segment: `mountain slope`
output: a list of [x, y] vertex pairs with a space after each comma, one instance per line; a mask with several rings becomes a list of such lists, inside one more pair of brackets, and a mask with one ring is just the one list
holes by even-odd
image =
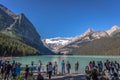
[[49, 50], [49, 49], [44, 46], [39, 35], [31, 22], [26, 18], [24, 14], [15, 15], [17, 14], [15, 14], [11, 11], [7, 9], [7, 8], [0, 4], [0, 33], [4, 34], [5, 35], [15, 39], [23, 43], [36, 49], [40, 51], [41, 54], [55, 54]]
[[34, 55], [39, 55], [40, 53], [41, 52], [36, 49], [23, 43], [20, 41], [5, 35], [0, 33], [0, 56], [21, 56]]
[[74, 49], [71, 53], [83, 55], [120, 55], [120, 42], [119, 44], [120, 40], [120, 37], [111, 37], [107, 38], [103, 38], [96, 40], [93, 41], [88, 43], [88, 44], [85, 45], [77, 49]]
[[[66, 45], [58, 50], [58, 53], [65, 54], [73, 54], [88, 55], [119, 55], [119, 51], [118, 50], [120, 45], [118, 43], [120, 40], [120, 38], [118, 37], [120, 34], [119, 35], [120, 31], [120, 27], [116, 26], [113, 26], [110, 30], [104, 31], [97, 31], [97, 32], [90, 29], [88, 30], [83, 34], [74, 38], [72, 42]], [[115, 49], [113, 46], [115, 46], [116, 45]], [[117, 53], [114, 53], [115, 52]]]

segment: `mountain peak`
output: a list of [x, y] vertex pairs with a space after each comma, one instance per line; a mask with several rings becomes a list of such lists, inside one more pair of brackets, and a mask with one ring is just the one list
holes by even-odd
[[109, 35], [110, 35], [114, 32], [120, 30], [120, 27], [116, 25], [114, 25], [111, 29], [106, 31], [108, 34]]
[[120, 29], [120, 27], [116, 25], [115, 25], [110, 29], [115, 30]]
[[90, 28], [85, 32], [88, 33], [94, 32], [94, 30]]
[[20, 13], [19, 15], [25, 17], [25, 14], [24, 13]]
[[96, 31], [92, 30], [94, 29], [89, 28], [84, 34], [84, 35], [88, 35]]

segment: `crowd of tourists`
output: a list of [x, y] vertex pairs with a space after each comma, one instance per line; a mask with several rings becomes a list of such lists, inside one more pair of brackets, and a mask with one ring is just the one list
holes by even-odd
[[[21, 64], [14, 61], [11, 63], [8, 61], [2, 61], [1, 59], [0, 64], [0, 79], [9, 80], [11, 78], [15, 80], [16, 80], [16, 77], [20, 76], [21, 72], [24, 72], [22, 76], [25, 80], [29, 80], [28, 79], [29, 76], [33, 76], [34, 72], [37, 71], [38, 77], [37, 75], [37, 80], [44, 80], [43, 76], [41, 75], [42, 69], [43, 66], [41, 61], [39, 59], [37, 66], [36, 66], [32, 60], [31, 65], [28, 66], [27, 64], [26, 67], [22, 68], [24, 67], [21, 67]], [[61, 73], [58, 72], [58, 67], [59, 67], [57, 62], [51, 63], [53, 62], [48, 62], [45, 67], [46, 67], [46, 72], [45, 70], [47, 77], [48, 75], [48, 77], [50, 80], [52, 75], [57, 75], [58, 73], [63, 75], [63, 74], [67, 73], [69, 74], [71, 70], [71, 65], [69, 61], [68, 60], [65, 64], [64, 60], [62, 60], [60, 66], [61, 64]], [[79, 64], [78, 60], [75, 64], [75, 72], [78, 72]]]
[[[33, 61], [31, 61], [31, 65], [26, 65], [26, 67], [25, 68], [21, 68], [21, 64], [14, 61], [11, 63], [8, 61], [0, 61], [0, 73], [1, 77], [0, 79], [6, 80], [10, 80], [8, 79], [11, 78], [15, 80], [17, 79], [15, 78], [21, 75], [21, 72], [23, 72], [22, 78], [25, 78], [23, 79], [28, 80], [29, 75], [30, 76], [34, 76], [35, 70], [37, 74], [36, 80], [44, 80], [44, 77], [40, 74], [43, 73], [42, 69], [43, 65], [41, 61], [39, 60], [36, 67], [36, 65], [35, 65]], [[115, 80], [120, 80], [119, 77], [120, 68], [120, 64], [116, 61], [112, 62], [114, 61], [105, 60], [107, 61], [103, 63], [102, 61], [94, 62], [96, 61], [90, 61], [88, 65], [88, 66], [85, 67], [85, 75], [87, 80], [112, 80], [110, 79]], [[51, 63], [53, 62], [49, 62], [43, 67], [46, 68], [45, 72], [48, 78], [51, 79], [52, 74], [53, 75], [57, 76], [57, 74], [62, 74], [60, 75], [69, 74], [71, 73], [71, 68], [73, 65], [71, 65], [69, 61], [66, 61], [66, 63], [63, 59], [59, 65], [57, 62]], [[76, 61], [75, 65], [74, 63], [74, 69], [75, 73], [79, 73], [80, 70], [78, 70], [79, 68], [79, 61]], [[57, 70], [60, 68], [61, 68], [61, 71]], [[109, 75], [106, 75], [106, 73], [109, 73]], [[111, 76], [111, 79], [108, 77]]]
[[95, 63], [95, 61], [90, 61], [88, 65], [87, 67], [86, 65], [85, 71], [86, 75], [86, 79], [88, 80], [92, 80], [90, 79], [95, 80], [120, 80], [119, 78], [120, 74], [120, 64], [116, 61], [113, 62], [113, 61], [110, 62], [109, 60], [105, 60], [107, 61], [103, 63], [102, 61], [99, 61]]
[[[61, 72], [59, 72], [58, 67], [59, 67], [57, 62], [54, 62], [52, 65], [52, 62], [48, 62], [46, 65], [46, 71], [47, 75], [49, 78], [50, 80], [53, 73], [53, 75], [61, 74], [63, 75], [66, 74], [70, 74], [71, 69], [71, 65], [69, 61], [68, 61], [65, 63], [63, 59], [60, 65], [61, 65]], [[42, 63], [39, 59], [38, 64], [38, 73], [41, 73], [42, 65]], [[79, 64], [78, 60], [75, 64], [75, 72], [78, 73]]]
[[3, 61], [5, 62], [1, 61], [0, 62], [0, 74], [1, 78], [0, 79], [9, 80], [10, 76], [14, 77], [12, 78], [15, 79], [15, 77], [20, 75], [21, 69], [20, 65], [22, 64], [18, 63], [14, 63], [16, 62], [14, 60], [12, 64], [11, 65], [9, 61]]

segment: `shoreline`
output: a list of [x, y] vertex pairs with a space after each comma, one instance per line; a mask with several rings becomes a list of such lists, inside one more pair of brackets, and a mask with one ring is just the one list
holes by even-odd
[[0, 60], [8, 60], [14, 58], [20, 58], [18, 57], [0, 57]]

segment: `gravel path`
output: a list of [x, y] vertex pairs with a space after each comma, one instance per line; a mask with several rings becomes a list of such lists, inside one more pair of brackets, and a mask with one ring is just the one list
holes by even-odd
[[[63, 74], [65, 75], [60, 75], [52, 76], [52, 79], [50, 80], [86, 80], [85, 75], [83, 74]], [[41, 74], [43, 75], [45, 80], [49, 80], [47, 76], [45, 75], [47, 74]]]

